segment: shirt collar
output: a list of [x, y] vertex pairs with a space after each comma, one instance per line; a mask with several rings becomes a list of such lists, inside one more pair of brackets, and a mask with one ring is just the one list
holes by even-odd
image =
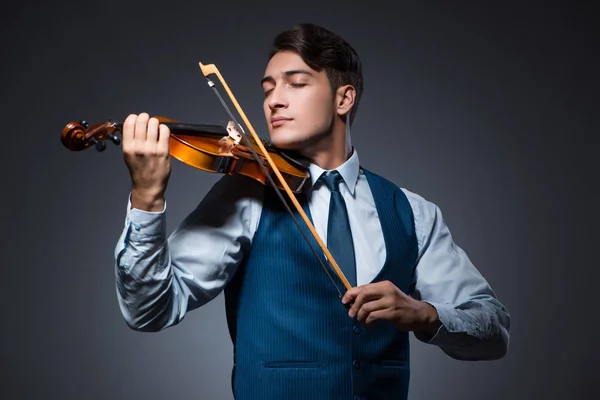
[[[356, 150], [353, 146], [353, 152], [350, 158], [340, 166], [334, 169], [339, 172], [352, 195], [354, 195], [354, 193], [360, 169], [360, 165], [358, 155]], [[324, 172], [328, 172], [333, 170], [325, 170], [315, 164], [311, 163], [309, 165], [310, 175], [313, 187], [315, 186], [318, 180]]]

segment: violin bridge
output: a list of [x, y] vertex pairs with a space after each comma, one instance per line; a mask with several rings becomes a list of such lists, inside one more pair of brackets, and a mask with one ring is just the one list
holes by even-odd
[[228, 131], [229, 137], [233, 139], [235, 143], [235, 145], [238, 145], [242, 138], [242, 135], [237, 128], [235, 123], [233, 121], [229, 121], [227, 125], [226, 130]]

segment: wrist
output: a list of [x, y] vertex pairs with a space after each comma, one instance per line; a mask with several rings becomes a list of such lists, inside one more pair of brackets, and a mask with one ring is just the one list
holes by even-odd
[[152, 212], [158, 212], [163, 210], [164, 206], [164, 192], [161, 190], [147, 190], [133, 188], [131, 194], [131, 207], [141, 210]]
[[439, 328], [441, 324], [438, 313], [436, 308], [429, 303], [421, 301], [421, 305], [420, 310], [422, 325], [421, 331], [424, 331], [432, 335], [436, 333]]

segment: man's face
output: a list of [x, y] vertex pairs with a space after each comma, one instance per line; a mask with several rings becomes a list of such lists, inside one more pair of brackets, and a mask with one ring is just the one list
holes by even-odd
[[266, 68], [262, 85], [265, 96], [263, 107], [272, 143], [279, 148], [301, 151], [330, 133], [335, 114], [334, 95], [327, 77], [325, 71], [317, 72], [307, 66], [298, 54], [291, 52], [280, 52], [271, 58]]

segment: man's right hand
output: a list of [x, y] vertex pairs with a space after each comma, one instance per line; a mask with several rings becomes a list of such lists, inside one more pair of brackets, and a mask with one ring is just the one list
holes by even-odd
[[160, 123], [156, 118], [151, 118], [146, 112], [138, 115], [130, 114], [123, 123], [122, 143], [125, 162], [130, 172], [132, 183], [132, 207], [148, 211], [162, 211], [164, 207], [164, 196], [170, 175], [171, 169], [169, 147], [170, 129], [165, 125]]

